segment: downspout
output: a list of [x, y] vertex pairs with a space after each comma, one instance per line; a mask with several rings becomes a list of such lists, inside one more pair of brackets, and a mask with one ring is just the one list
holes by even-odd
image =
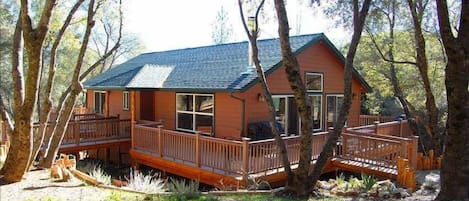
[[236, 96], [233, 95], [233, 92], [230, 92], [229, 94], [231, 98], [235, 99], [241, 102], [242, 107], [241, 112], [241, 137], [246, 137], [245, 134], [245, 100]]

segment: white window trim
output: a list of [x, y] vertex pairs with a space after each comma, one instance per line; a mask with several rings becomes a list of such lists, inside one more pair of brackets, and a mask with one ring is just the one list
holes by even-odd
[[[294, 97], [294, 95], [272, 95], [272, 98], [285, 98], [286, 103], [285, 104], [285, 112], [286, 118], [284, 132], [280, 134], [293, 135], [297, 135], [293, 133], [288, 133], [289, 129], [289, 120], [288, 116], [289, 112], [289, 107], [288, 107], [290, 100], [289, 102], [289, 98]], [[298, 132], [301, 132], [301, 117], [300, 119], [298, 115]]]
[[[98, 91], [93, 91], [93, 108], [96, 113], [96, 93], [104, 94], [105, 99], [107, 99], [106, 95], [107, 93], [108, 92], [104, 91], [96, 90]], [[102, 110], [103, 114], [105, 112], [104, 109], [106, 108], [102, 108], [103, 112]]]
[[[328, 97], [342, 97], [343, 99], [344, 95], [345, 94], [327, 94], [326, 97], [326, 108], [327, 110], [328, 101]], [[328, 112], [330, 111], [325, 111], [325, 119], [324, 124], [327, 125], [328, 121]], [[345, 122], [345, 125], [347, 125], [347, 122]], [[337, 109], [337, 104], [336, 107]]]
[[[309, 94], [310, 98], [312, 96], [320, 97], [320, 125], [319, 129], [314, 129], [313, 127], [313, 131], [321, 131], [323, 127], [324, 122], [324, 118], [323, 103], [323, 95], [321, 94]], [[313, 126], [312, 124], [311, 126]], [[300, 119], [301, 121], [301, 118]], [[314, 119], [313, 120], [314, 122]]]
[[122, 101], [123, 105], [122, 103], [123, 109], [125, 111], [129, 111], [130, 107], [130, 95], [129, 91], [123, 91], [123, 103]]
[[305, 77], [305, 82], [307, 82], [307, 75], [319, 75], [321, 78], [321, 89], [319, 90], [313, 90], [307, 89], [307, 92], [323, 92], [324, 86], [324, 74], [322, 73], [310, 72], [306, 72]]
[[[196, 127], [196, 120], [195, 116], [198, 115], [212, 116], [212, 126], [214, 129], [214, 124], [215, 120], [214, 117], [215, 109], [215, 105], [214, 94], [209, 94], [191, 93], [176, 93], [176, 97], [175, 95], [176, 101], [175, 107], [176, 115], [176, 130], [195, 133], [197, 131], [195, 125]], [[214, 106], [211, 113], [196, 112], [195, 109], [195, 97], [197, 96], [210, 96], [212, 97]], [[192, 95], [192, 102], [193, 106], [192, 111], [179, 111], [177, 108], [177, 96], [179, 95]], [[178, 113], [188, 114], [192, 114], [193, 116], [193, 120], [192, 124], [193, 126], [193, 130], [186, 129], [182, 128], [179, 128]], [[208, 133], [209, 135], [213, 135], [216, 133], [212, 129], [212, 133]], [[208, 134], [206, 133], [201, 133], [204, 134]]]

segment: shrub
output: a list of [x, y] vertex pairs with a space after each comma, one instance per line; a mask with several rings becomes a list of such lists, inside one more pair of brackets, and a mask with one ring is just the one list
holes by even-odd
[[371, 190], [371, 189], [377, 182], [377, 180], [373, 177], [370, 175], [368, 175], [364, 173], [361, 174], [361, 179], [364, 186], [366, 190]]
[[135, 170], [130, 169], [130, 173], [129, 178], [126, 178], [126, 179], [128, 183], [128, 188], [133, 190], [145, 193], [150, 194], [165, 192], [164, 181], [159, 178], [158, 179], [159, 175], [151, 175], [151, 171], [148, 175], [146, 175], [138, 171], [133, 171]]
[[176, 198], [176, 200], [186, 200], [196, 198], [200, 196], [199, 187], [199, 183], [195, 181], [190, 181], [186, 183], [184, 180], [179, 180], [171, 179], [171, 181], [169, 185], [169, 189], [173, 194], [173, 198]]
[[95, 166], [90, 173], [90, 176], [95, 178], [98, 181], [106, 185], [110, 185], [111, 183], [111, 176], [105, 173], [101, 167], [99, 166]]

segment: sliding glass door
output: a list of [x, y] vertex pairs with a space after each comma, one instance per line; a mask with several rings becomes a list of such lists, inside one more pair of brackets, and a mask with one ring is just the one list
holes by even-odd
[[275, 113], [277, 124], [277, 128], [279, 129], [280, 133], [290, 135], [298, 135], [299, 133], [299, 124], [298, 113], [296, 105], [296, 103], [293, 98], [294, 97], [284, 96], [273, 96], [273, 100], [275, 108]]

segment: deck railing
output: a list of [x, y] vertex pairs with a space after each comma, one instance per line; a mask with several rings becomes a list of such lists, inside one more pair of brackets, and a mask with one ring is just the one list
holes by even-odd
[[389, 116], [373, 115], [360, 115], [359, 120], [360, 126], [364, 126], [374, 124], [375, 122], [386, 123], [384, 122], [389, 122], [394, 120], [394, 118]]
[[[132, 136], [132, 149], [142, 151], [157, 157], [198, 167], [202, 167], [213, 172], [241, 175], [250, 174], [265, 173], [271, 170], [277, 170], [283, 167], [278, 149], [274, 139], [263, 140], [259, 141], [249, 141], [245, 137], [242, 141], [228, 140], [205, 136], [198, 133], [194, 134], [182, 133], [182, 132], [166, 130], [161, 127], [157, 128], [139, 125], [134, 125], [134, 132]], [[300, 146], [300, 136], [293, 136], [291, 137], [284, 137], [288, 152], [288, 156], [291, 164], [297, 164], [299, 160]], [[317, 158], [321, 150], [326, 138], [327, 132], [312, 134], [313, 148], [313, 159]]]
[[[103, 119], [101, 120], [93, 120], [71, 121], [68, 124], [64, 137], [62, 141], [62, 145], [66, 145], [73, 144], [78, 147], [81, 143], [98, 142], [96, 141], [112, 140], [130, 138], [130, 132], [131, 126], [130, 119]], [[48, 123], [46, 128], [46, 132], [52, 132], [53, 126], [55, 124]], [[33, 127], [33, 131], [35, 135], [37, 135], [39, 124], [35, 124]]]
[[364, 134], [375, 134], [386, 135], [402, 137], [410, 137], [414, 136], [408, 124], [408, 120], [402, 120], [400, 121], [394, 121], [382, 123], [379, 123], [375, 122], [374, 124], [370, 125], [363, 126], [351, 128], [347, 129], [350, 130]]

